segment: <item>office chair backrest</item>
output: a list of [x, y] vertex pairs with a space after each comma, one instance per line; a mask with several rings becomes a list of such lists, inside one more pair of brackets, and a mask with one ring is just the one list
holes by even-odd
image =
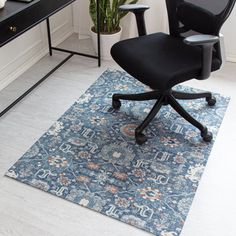
[[223, 24], [230, 14], [235, 4], [236, 0], [166, 0], [167, 7], [169, 20], [170, 34], [174, 36], [180, 36], [184, 33], [188, 31], [194, 31], [199, 33], [216, 35], [218, 36], [220, 30]]
[[[166, 0], [166, 4], [168, 13], [169, 23], [170, 35], [177, 37], [184, 37], [188, 36], [192, 34], [209, 34], [219, 36], [220, 29], [230, 14], [235, 4], [236, 0]], [[215, 55], [221, 60], [220, 46], [219, 43], [215, 45]]]

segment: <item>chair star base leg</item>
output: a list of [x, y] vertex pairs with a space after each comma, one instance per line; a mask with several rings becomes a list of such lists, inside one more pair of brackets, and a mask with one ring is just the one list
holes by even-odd
[[158, 91], [152, 91], [147, 93], [135, 94], [114, 94], [112, 98], [112, 108], [118, 110], [121, 106], [121, 100], [141, 101], [150, 100], [154, 99], [157, 100], [155, 104], [143, 122], [136, 128], [135, 132], [135, 136], [136, 142], [140, 145], [146, 142], [147, 138], [142, 132], [149, 124], [154, 118], [161, 108], [161, 107], [165, 105], [169, 105], [186, 120], [200, 130], [201, 136], [205, 142], [210, 142], [213, 137], [212, 133], [203, 125], [195, 119], [180, 105], [176, 99], [185, 99], [183, 100], [194, 99], [205, 98], [209, 106], [215, 106], [216, 100], [212, 95], [212, 94], [207, 92], [205, 93], [192, 94], [174, 91], [170, 91], [169, 93], [162, 94]]
[[174, 110], [178, 113], [186, 120], [194, 126], [200, 130], [201, 134], [202, 137], [204, 141], [209, 142], [211, 141], [213, 137], [212, 133], [208, 131], [207, 127], [206, 127], [203, 125], [189, 114], [177, 101], [171, 94], [169, 97], [169, 103]]
[[212, 138], [213, 138], [213, 134], [209, 131], [208, 130], [206, 126], [204, 130], [204, 131], [201, 132], [201, 136], [204, 141], [207, 142], [211, 142]]
[[135, 135], [136, 143], [140, 145], [144, 144], [147, 140], [147, 138], [143, 133], [139, 133], [135, 132]]
[[205, 98], [209, 106], [214, 106], [216, 102], [216, 99], [213, 95], [212, 97], [212, 93], [208, 92], [202, 93], [187, 93], [176, 91], [172, 91], [172, 95], [177, 99], [188, 100], [198, 99]]

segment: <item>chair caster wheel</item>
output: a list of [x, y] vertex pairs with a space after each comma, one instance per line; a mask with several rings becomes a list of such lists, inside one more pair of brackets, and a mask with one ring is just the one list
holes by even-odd
[[143, 134], [141, 133], [137, 134], [136, 132], [135, 136], [136, 142], [138, 145], [141, 145], [147, 141], [147, 137]]
[[113, 109], [117, 110], [121, 107], [121, 103], [120, 100], [117, 100], [113, 99], [112, 101], [112, 105]]
[[209, 106], [214, 106], [216, 102], [216, 98], [212, 96], [213, 97], [207, 98], [206, 99], [206, 100]]
[[212, 138], [213, 138], [213, 134], [209, 131], [208, 130], [206, 127], [205, 129], [201, 134], [202, 137], [205, 142], [211, 142]]

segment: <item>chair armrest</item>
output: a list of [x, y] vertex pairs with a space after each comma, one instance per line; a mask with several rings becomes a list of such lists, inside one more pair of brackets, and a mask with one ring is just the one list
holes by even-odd
[[124, 4], [126, 5], [121, 5], [119, 8], [119, 10], [124, 11], [129, 11], [133, 13], [134, 13], [136, 19], [138, 31], [139, 36], [147, 35], [146, 30], [144, 15], [145, 11], [149, 9], [149, 6], [140, 4]]
[[183, 42], [191, 46], [201, 46], [202, 48], [202, 70], [201, 75], [197, 78], [202, 80], [209, 78], [211, 71], [212, 63], [212, 59], [213, 45], [218, 42], [219, 42], [219, 37], [212, 35], [193, 35], [195, 36], [190, 36], [185, 38]]
[[219, 37], [212, 35], [194, 35], [192, 36], [186, 37], [184, 40], [184, 41], [186, 44], [194, 46], [199, 45], [211, 44], [213, 45], [217, 42], [219, 41]]
[[149, 6], [140, 4], [124, 4], [126, 5], [122, 5], [118, 8], [121, 10], [134, 11], [142, 10], [146, 10], [149, 9]]

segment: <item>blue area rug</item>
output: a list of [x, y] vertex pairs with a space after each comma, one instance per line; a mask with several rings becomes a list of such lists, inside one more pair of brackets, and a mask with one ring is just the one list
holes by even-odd
[[[122, 108], [118, 111], [111, 110], [111, 97], [114, 92], [140, 92], [149, 90], [124, 72], [113, 70], [107, 70], [100, 77], [79, 99], [9, 170], [6, 175], [17, 180], [78, 204], [160, 236], [176, 236], [180, 234], [188, 213], [214, 142], [208, 143], [203, 142], [198, 130], [184, 120], [168, 106], [165, 106], [146, 130], [148, 141], [142, 146], [136, 145], [134, 137], [134, 128], [145, 118], [155, 101], [143, 102], [134, 102], [122, 101]], [[216, 106], [208, 107], [204, 99], [181, 102], [184, 107], [200, 121], [207, 125], [213, 133], [215, 138], [230, 99], [216, 94], [217, 102]], [[175, 89], [188, 92], [199, 91], [192, 88], [179, 86]]]

